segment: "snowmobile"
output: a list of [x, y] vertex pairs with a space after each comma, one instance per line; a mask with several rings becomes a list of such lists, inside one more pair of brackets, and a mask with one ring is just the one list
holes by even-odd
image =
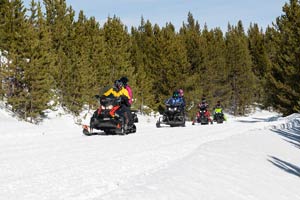
[[222, 108], [216, 108], [214, 111], [213, 120], [218, 123], [223, 123], [225, 119], [224, 116], [223, 111], [222, 113]]
[[192, 123], [192, 125], [195, 125], [195, 122], [200, 123], [202, 125], [206, 125], [210, 123], [213, 124], [213, 122], [210, 118], [210, 117], [205, 113], [209, 111], [203, 110], [199, 109], [201, 110], [197, 112], [197, 114], [196, 118]]
[[170, 127], [181, 126], [185, 127], [185, 118], [184, 109], [181, 104], [182, 103], [177, 103], [172, 105], [170, 104], [166, 104], [166, 109], [163, 113], [162, 117], [159, 117], [159, 118], [156, 124], [156, 127], [159, 128], [161, 127], [161, 124], [170, 125]]
[[138, 117], [137, 119], [136, 111], [131, 111], [131, 116], [132, 114], [130, 121], [126, 127], [123, 117], [117, 114], [118, 109], [120, 109], [122, 100], [121, 98], [100, 96], [96, 95], [95, 97], [100, 100], [100, 106], [94, 113], [90, 120], [90, 125], [83, 125], [83, 134], [87, 135], [87, 136], [99, 134], [100, 133], [94, 132], [92, 131], [95, 129], [104, 131], [105, 134], [112, 134], [110, 135], [118, 134], [123, 135], [136, 132], [136, 127], [134, 123], [138, 123]]

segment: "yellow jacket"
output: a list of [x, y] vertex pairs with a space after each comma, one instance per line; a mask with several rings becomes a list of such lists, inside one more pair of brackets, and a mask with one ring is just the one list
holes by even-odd
[[123, 95], [127, 97], [129, 101], [130, 99], [130, 97], [127, 90], [123, 87], [122, 86], [121, 90], [117, 91], [113, 88], [111, 88], [103, 94], [105, 95], [103, 96], [109, 96], [111, 94], [115, 97], [119, 97]]

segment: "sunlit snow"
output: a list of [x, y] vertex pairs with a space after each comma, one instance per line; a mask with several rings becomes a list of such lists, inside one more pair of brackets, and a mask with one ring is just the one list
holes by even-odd
[[[6, 200], [98, 200], [102, 199], [113, 200], [117, 199], [144, 200], [190, 200], [228, 199], [233, 200], [273, 200], [282, 199], [293, 200], [300, 199], [300, 114], [296, 114], [283, 118], [276, 113], [258, 110], [247, 117], [234, 117], [228, 116], [228, 121], [224, 124], [202, 125], [191, 126], [191, 122], [187, 122], [185, 127], [170, 127], [156, 128], [155, 123], [157, 118], [139, 115], [139, 122], [137, 126], [137, 133], [124, 136], [106, 136], [102, 134], [88, 137], [83, 135], [81, 126], [75, 124], [76, 119], [60, 110], [48, 113], [49, 117], [42, 124], [36, 125], [17, 120], [1, 103], [0, 116], [0, 198]], [[82, 123], [88, 123], [88, 116]]]

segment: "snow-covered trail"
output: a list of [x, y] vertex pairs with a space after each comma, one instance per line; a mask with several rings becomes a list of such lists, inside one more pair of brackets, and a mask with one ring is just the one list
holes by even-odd
[[[8, 192], [8, 196], [14, 197], [20, 199], [28, 196], [28, 199], [37, 198], [41, 198], [40, 194], [44, 193], [51, 194], [51, 198], [59, 199], [72, 198], [80, 196], [85, 197], [91, 195], [99, 196], [117, 188], [120, 184], [125, 183], [130, 177], [142, 174], [152, 173], [168, 164], [170, 162], [183, 157], [187, 155], [200, 145], [215, 140], [219, 140], [232, 134], [228, 132], [215, 131], [223, 126], [179, 128], [174, 132], [170, 132], [170, 128], [166, 128], [156, 129], [152, 123], [147, 127], [142, 125], [138, 125], [138, 133], [126, 136], [97, 136], [87, 137], [82, 135], [80, 128], [71, 131], [65, 130], [70, 133], [53, 132], [44, 134], [30, 135], [33, 137], [26, 137], [21, 140], [9, 140], [12, 141], [1, 145], [1, 149], [5, 149], [5, 151], [0, 153], [1, 169], [0, 180], [5, 181], [6, 188], [4, 188], [4, 193]], [[64, 196], [61, 196], [60, 190], [64, 190]], [[45, 194], [46, 200], [49, 196]]]
[[[213, 193], [213, 199], [220, 199], [223, 193], [238, 199], [245, 194], [250, 194], [243, 199], [257, 199], [244, 189], [254, 184], [256, 180], [252, 174], [247, 174], [247, 170], [256, 173], [256, 160], [264, 163], [268, 167], [279, 170], [270, 163], [277, 156], [261, 147], [268, 147], [271, 142], [263, 143], [271, 138], [284, 147], [288, 146], [282, 139], [267, 129], [272, 126], [263, 118], [245, 118], [233, 119], [227, 123], [204, 126], [192, 126], [189, 122], [186, 127], [156, 129], [154, 120], [144, 118], [137, 125], [138, 133], [125, 136], [107, 136], [99, 135], [87, 137], [81, 134], [81, 128], [61, 119], [42, 126], [37, 127], [26, 125], [12, 127], [15, 136], [8, 134], [1, 135], [0, 150], [0, 196], [6, 199], [156, 199], [199, 199], [195, 197], [200, 194], [204, 197], [209, 197], [208, 193]], [[223, 192], [216, 193], [217, 187], [230, 187], [231, 183], [236, 183], [243, 187]], [[295, 182], [295, 176], [283, 180]], [[250, 183], [238, 179], [248, 177]], [[271, 176], [266, 176], [267, 180], [262, 180], [262, 187], [266, 182]], [[253, 150], [253, 143], [261, 145]], [[260, 137], [269, 137], [261, 143]], [[265, 173], [263, 168], [259, 176]], [[269, 152], [270, 162], [266, 156]], [[254, 140], [248, 144], [246, 140]], [[294, 152], [293, 148], [289, 146], [290, 150]], [[188, 184], [194, 184], [193, 188]], [[209, 183], [212, 187], [206, 187]], [[265, 197], [261, 195], [257, 197]]]

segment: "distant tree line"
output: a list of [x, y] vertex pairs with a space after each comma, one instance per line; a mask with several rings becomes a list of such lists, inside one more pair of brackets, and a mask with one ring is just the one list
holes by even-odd
[[199, 22], [188, 12], [187, 19], [177, 33], [173, 24], [168, 23], [163, 27], [153, 24], [148, 20], [141, 19], [140, 25], [129, 30], [117, 16], [109, 17], [101, 27], [94, 17], [87, 18], [81, 10], [77, 17], [72, 7], [67, 5], [65, 0], [54, 0], [32, 1], [28, 9], [21, 0], [0, 0], [0, 78], [1, 82], [0, 93], [0, 99], [4, 100], [21, 117], [28, 120], [34, 120], [40, 118], [45, 110], [59, 104], [76, 116], [86, 106], [93, 108], [98, 105], [93, 96], [99, 93], [104, 86], [112, 85], [113, 81], [122, 76], [127, 76], [134, 91], [134, 107], [145, 111], [146, 107], [156, 111], [162, 110], [164, 101], [177, 89], [182, 88], [185, 92], [185, 98], [189, 108], [188, 112], [194, 115], [197, 103], [205, 96], [212, 106], [216, 101], [221, 100], [226, 109], [236, 115], [243, 115], [249, 112], [254, 103], [265, 108], [273, 108], [286, 115], [300, 111], [300, 0], [291, 0], [283, 6], [283, 14], [277, 18], [275, 23], [264, 31], [255, 23], [245, 30], [241, 20], [235, 25], [228, 24], [228, 31], [224, 34], [220, 28], [208, 29], [205, 23], [202, 29]]

